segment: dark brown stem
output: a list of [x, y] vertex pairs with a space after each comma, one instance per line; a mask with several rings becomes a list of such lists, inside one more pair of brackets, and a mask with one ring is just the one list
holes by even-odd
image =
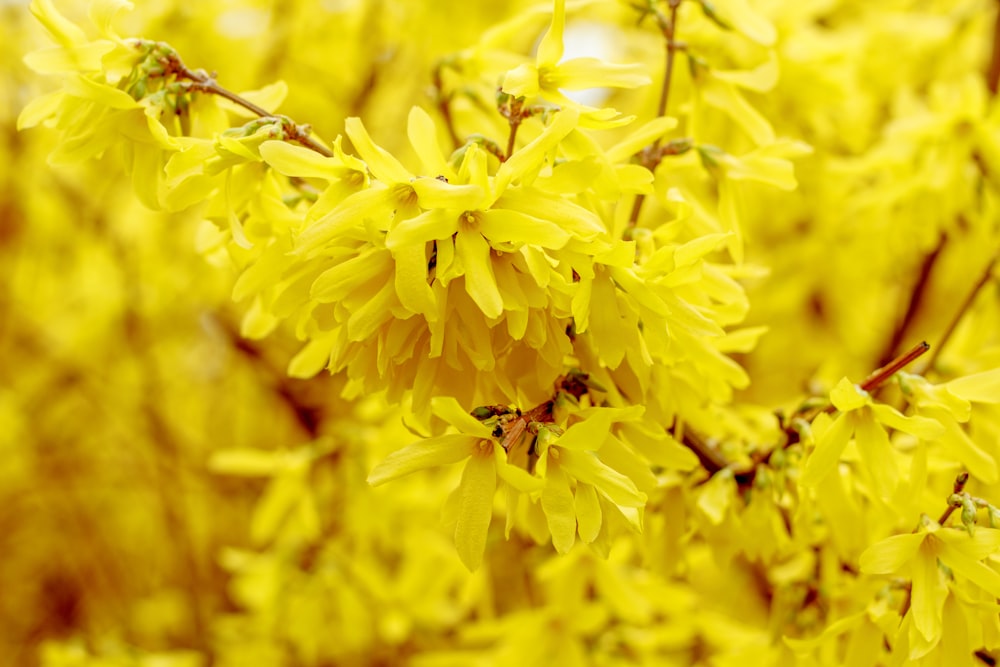
[[982, 288], [991, 280], [994, 268], [1000, 258], [1000, 254], [994, 254], [982, 274], [961, 304], [946, 328], [935, 350], [927, 360], [922, 370], [927, 370], [933, 368], [941, 352], [947, 344], [964, 316], [970, 309]]
[[[277, 117], [269, 111], [219, 85], [214, 78], [205, 72], [192, 70], [186, 67], [177, 57], [170, 67], [179, 79], [188, 80], [192, 84], [189, 89], [219, 96], [241, 107], [262, 118]], [[288, 139], [304, 146], [326, 157], [332, 157], [334, 153], [310, 136], [308, 128], [289, 121], [285, 123]]]
[[[669, 18], [658, 11], [656, 12], [657, 22], [665, 39], [665, 63], [664, 76], [657, 108], [657, 117], [665, 116], [668, 105], [676, 52], [678, 48], [678, 44], [675, 39], [678, 9], [682, 0], [669, 0]], [[646, 196], [640, 193], [635, 198], [629, 218], [629, 226], [635, 226], [638, 221]], [[652, 172], [660, 161], [656, 160], [654, 164], [646, 165]], [[654, 153], [661, 140], [657, 139], [652, 146]]]
[[998, 8], [995, 22], [991, 56], [986, 75], [988, 88], [993, 95], [997, 94], [1000, 87], [1000, 3], [998, 3]]
[[[966, 484], [969, 478], [969, 473], [966, 471], [962, 471], [956, 478], [953, 488], [953, 494], [961, 494], [964, 490]], [[960, 505], [956, 505], [949, 502], [949, 505], [939, 518], [937, 522], [940, 525], [944, 525], [945, 522]]]
[[505, 159], [509, 159], [514, 150], [516, 137], [521, 120], [510, 119], [510, 129], [505, 154]]
[[664, 78], [657, 110], [657, 116], [664, 116], [667, 109], [674, 65], [675, 55], [677, 48], [675, 37], [678, 10], [681, 0], [670, 0], [669, 5], [670, 15], [667, 21], [660, 20], [660, 25], [666, 40], [665, 69]]
[[930, 346], [925, 340], [916, 345], [907, 352], [897, 357], [874, 372], [859, 385], [861, 389], [867, 392], [872, 392], [880, 386], [897, 372], [921, 356], [929, 350]]
[[452, 115], [450, 105], [451, 96], [445, 94], [442, 74], [443, 65], [440, 64], [434, 68], [433, 75], [433, 83], [436, 93], [437, 108], [443, 119], [445, 126], [454, 149], [458, 149], [462, 143], [455, 129]]
[[[930, 349], [930, 345], [923, 340], [907, 352], [897, 357], [872, 373], [862, 382], [858, 385], [862, 390], [870, 393], [876, 390], [897, 372], [924, 354]], [[835, 405], [831, 404], [821, 411], [827, 414], [834, 414], [837, 410]]]
[[911, 291], [905, 312], [895, 328], [891, 338], [880, 357], [878, 362], [880, 366], [887, 364], [897, 353], [898, 349], [907, 333], [912, 326], [923, 302], [930, 284], [930, 276], [937, 261], [944, 247], [947, 237], [942, 235], [933, 250], [926, 256], [921, 264], [917, 278]]

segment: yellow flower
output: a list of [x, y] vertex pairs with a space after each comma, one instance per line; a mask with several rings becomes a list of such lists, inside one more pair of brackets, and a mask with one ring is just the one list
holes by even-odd
[[641, 515], [638, 510], [646, 505], [646, 494], [638, 490], [634, 480], [603, 462], [598, 453], [607, 444], [610, 450], [617, 442], [619, 452], [626, 458], [636, 458], [610, 434], [611, 423], [618, 421], [633, 420], [643, 413], [641, 406], [623, 409], [594, 408], [577, 413], [585, 419], [572, 425], [561, 435], [546, 427], [541, 427], [534, 446], [537, 456], [536, 471], [545, 481], [540, 500], [552, 538], [553, 545], [559, 553], [566, 553], [572, 548], [578, 529], [582, 541], [589, 543], [596, 541], [602, 527], [602, 503], [609, 509], [616, 508], [637, 529], [641, 527]]
[[857, 447], [865, 468], [874, 481], [877, 494], [885, 500], [895, 491], [899, 478], [898, 468], [885, 426], [928, 440], [941, 435], [942, 427], [932, 419], [916, 416], [906, 416], [890, 406], [875, 403], [869, 394], [844, 377], [830, 393], [831, 400], [841, 413], [818, 438], [815, 448], [807, 460], [801, 479], [802, 485], [815, 486], [828, 474], [833, 471], [843, 451], [852, 437], [856, 440]]
[[456, 494], [458, 511], [454, 537], [457, 551], [464, 564], [472, 571], [480, 566], [485, 548], [487, 532], [492, 518], [497, 475], [507, 485], [519, 492], [539, 491], [543, 483], [522, 469], [508, 463], [506, 452], [493, 436], [490, 428], [464, 411], [455, 399], [450, 397], [438, 397], [431, 400], [431, 411], [459, 431], [415, 442], [391, 454], [374, 468], [368, 478], [369, 483], [376, 486], [422, 469], [455, 463], [468, 459]]
[[[561, 90], [578, 90], [600, 87], [632, 88], [648, 84], [651, 80], [644, 65], [638, 64], [625, 65], [604, 63], [595, 58], [577, 58], [562, 60], [564, 51], [563, 38], [565, 23], [565, 0], [555, 0], [555, 4], [551, 24], [538, 46], [534, 64], [525, 63], [507, 72], [501, 88], [504, 92], [517, 97], [532, 98], [539, 95], [566, 108], [578, 108], [586, 116], [598, 121], [609, 121], [619, 114], [612, 109], [593, 109], [581, 106], [564, 95]], [[622, 120], [629, 123], [631, 117]]]
[[939, 563], [947, 567], [955, 578], [966, 582], [989, 593], [993, 597], [1000, 597], [1000, 574], [981, 561], [1000, 550], [1000, 530], [980, 528], [971, 537], [966, 531], [944, 528], [925, 516], [917, 533], [891, 536], [869, 547], [860, 557], [861, 571], [870, 574], [890, 574], [902, 571], [910, 575], [912, 582], [910, 614], [916, 629], [931, 646], [941, 637], [943, 615], [942, 608], [947, 590]]

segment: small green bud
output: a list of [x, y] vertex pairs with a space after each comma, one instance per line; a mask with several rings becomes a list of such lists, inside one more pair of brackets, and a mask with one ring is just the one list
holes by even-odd
[[963, 507], [961, 515], [962, 521], [970, 536], [973, 536], [976, 519], [976, 515], [977, 513], [975, 504], [969, 496], [965, 496], [962, 501], [962, 507]]
[[478, 420], [482, 421], [494, 415], [494, 411], [490, 407], [486, 406], [478, 406], [472, 410], [470, 414]]
[[991, 528], [996, 528], [1000, 527], [1000, 509], [992, 505], [988, 505], [987, 509], [988, 513], [989, 524]]

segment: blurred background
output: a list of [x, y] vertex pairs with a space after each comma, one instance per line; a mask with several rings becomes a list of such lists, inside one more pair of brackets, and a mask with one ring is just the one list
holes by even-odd
[[[56, 85], [24, 67], [21, 56], [48, 43], [23, 0], [0, 4], [0, 87], [0, 424], [0, 665], [163, 667], [517, 663], [515, 647], [537, 641], [525, 628], [560, 627], [613, 664], [694, 664], [704, 655], [743, 646], [726, 633], [736, 617], [687, 618], [699, 599], [723, 608], [747, 604], [742, 624], [767, 629], [767, 600], [716, 590], [708, 560], [702, 576], [680, 587], [651, 572], [677, 554], [623, 554], [609, 565], [578, 552], [558, 563], [526, 537], [492, 535], [487, 573], [467, 574], [440, 526], [440, 508], [454, 471], [433, 472], [374, 491], [364, 481], [375, 460], [412, 439], [394, 411], [375, 398], [344, 404], [337, 378], [289, 379], [284, 370], [297, 344], [281, 331], [263, 342], [240, 339], [241, 306], [231, 303], [232, 269], [196, 251], [197, 214], [156, 214], [138, 204], [118, 154], [76, 167], [46, 164], [56, 136], [43, 128], [17, 133], [16, 116], [27, 102]], [[857, 379], [915, 341], [939, 337], [997, 249], [996, 174], [984, 147], [996, 146], [997, 112], [988, 92], [997, 3], [971, 0], [871, 2], [827, 0], [797, 3], [763, 0], [753, 4], [776, 24], [781, 78], [775, 91], [749, 97], [782, 135], [808, 142], [816, 151], [797, 165], [801, 186], [797, 193], [753, 190], [746, 233], [749, 261], [770, 270], [748, 280], [752, 323], [771, 327], [755, 352], [740, 357], [754, 381], [740, 400], [774, 409], [849, 375]], [[333, 139], [347, 116], [360, 115], [380, 145], [405, 153], [404, 120], [412, 103], [432, 108], [431, 76], [438, 58], [474, 44], [479, 33], [526, 7], [527, 2], [362, 0], [217, 0], [210, 3], [141, 3], [124, 18], [119, 33], [171, 42], [190, 66], [211, 70], [231, 90], [254, 89], [281, 78], [290, 88], [283, 112]], [[963, 373], [999, 366], [997, 289], [991, 283], [977, 298], [940, 363]], [[510, 38], [527, 53], [548, 19], [541, 18]], [[641, 629], [658, 662], [625, 651]], [[597, 597], [611, 609], [591, 618], [570, 603]], [[652, 68], [660, 67], [655, 33], [638, 37]], [[86, 2], [57, 5], [84, 25]], [[584, 573], [572, 583], [564, 576], [570, 566]], [[555, 654], [580, 658], [568, 647]]]

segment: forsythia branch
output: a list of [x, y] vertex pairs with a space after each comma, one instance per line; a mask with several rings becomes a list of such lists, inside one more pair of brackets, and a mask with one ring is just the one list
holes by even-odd
[[[214, 76], [202, 70], [192, 70], [186, 67], [177, 55], [172, 54], [166, 57], [167, 62], [163, 63], [167, 74], [174, 74], [180, 79], [190, 81], [189, 89], [194, 91], [217, 95], [234, 103], [263, 118], [275, 117], [274, 114], [233, 92], [219, 85]], [[310, 136], [310, 129], [308, 125], [302, 125], [289, 121], [285, 123], [289, 139], [306, 147], [326, 157], [333, 157], [334, 153]]]

